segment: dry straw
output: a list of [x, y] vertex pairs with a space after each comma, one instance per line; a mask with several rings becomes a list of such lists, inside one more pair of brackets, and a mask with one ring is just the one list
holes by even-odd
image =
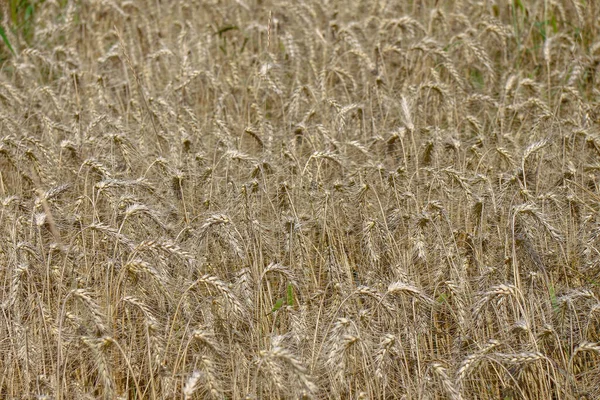
[[592, 1], [439, 2], [281, 1], [132, 1], [44, 2], [10, 0], [0, 5], [0, 255], [0, 376], [0, 398], [265, 398], [340, 398], [523, 399], [576, 398], [597, 393], [598, 284], [598, 157], [600, 153], [598, 83], [600, 8]]

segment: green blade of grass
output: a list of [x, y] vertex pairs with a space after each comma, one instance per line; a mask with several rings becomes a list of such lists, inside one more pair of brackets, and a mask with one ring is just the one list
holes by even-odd
[[294, 301], [293, 286], [292, 284], [288, 284], [287, 289], [287, 304], [288, 306], [292, 306], [294, 305]]
[[16, 56], [16, 54], [11, 44], [6, 35], [5, 31], [1, 25], [0, 26], [0, 35], [2, 38], [2, 39], [11, 52], [12, 54]]
[[271, 313], [273, 313], [280, 309], [283, 305], [285, 300], [284, 298], [281, 298], [277, 299], [275, 304], [274, 305], [272, 311], [271, 309]]

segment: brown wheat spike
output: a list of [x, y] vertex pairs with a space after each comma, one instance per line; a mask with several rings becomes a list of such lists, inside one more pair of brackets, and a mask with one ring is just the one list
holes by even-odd
[[110, 179], [112, 175], [109, 171], [103, 164], [98, 161], [94, 159], [87, 159], [81, 164], [81, 168], [79, 169], [83, 169], [84, 167], [88, 167], [92, 170], [98, 173], [105, 179]]
[[346, 347], [343, 342], [343, 339], [350, 326], [350, 321], [345, 318], [338, 318], [335, 323], [332, 329], [331, 334], [328, 339], [329, 351], [327, 356], [326, 363], [334, 372], [335, 379], [341, 379], [344, 374], [344, 367], [345, 365], [344, 354]]
[[457, 308], [457, 313], [459, 325], [462, 327], [466, 325], [468, 320], [467, 308], [465, 300], [465, 290], [460, 284], [455, 281], [446, 281], [445, 283], [452, 294], [452, 299]]
[[[31, 243], [25, 242], [20, 242], [16, 244], [14, 249], [16, 254], [19, 259], [21, 259], [21, 254], [23, 253], [28, 255], [37, 261], [41, 261], [40, 255], [38, 251]], [[45, 214], [41, 213], [42, 214], [36, 214], [36, 225], [42, 225], [37, 222], [41, 219], [43, 224], [45, 220]]]
[[363, 239], [364, 244], [370, 259], [372, 263], [376, 264], [380, 259], [380, 252], [376, 242], [376, 235], [378, 230], [378, 225], [376, 221], [369, 221], [364, 224], [362, 233]]
[[133, 204], [128, 206], [124, 212], [124, 217], [122, 221], [123, 225], [127, 219], [132, 216], [137, 214], [141, 214], [149, 216], [155, 223], [163, 229], [167, 231], [167, 227], [163, 224], [161, 216], [155, 211], [151, 209], [147, 206], [142, 204]]
[[521, 214], [525, 214], [533, 216], [550, 234], [555, 240], [562, 240], [563, 236], [561, 234], [559, 230], [554, 227], [548, 222], [548, 218], [541, 213], [535, 205], [531, 204], [522, 204], [512, 208], [515, 215]]
[[[286, 383], [284, 382], [284, 378], [283, 369], [281, 368], [273, 357], [271, 357], [270, 352], [265, 350], [261, 350], [259, 354], [259, 361], [257, 367], [257, 371], [256, 375], [259, 376], [259, 373], [264, 375], [269, 378], [270, 382], [274, 384], [277, 390], [284, 390], [286, 387]], [[288, 385], [289, 388], [289, 382]]]
[[205, 233], [209, 228], [214, 227], [230, 224], [231, 222], [230, 218], [227, 215], [223, 214], [217, 214], [210, 216], [200, 227], [200, 232]]
[[472, 52], [475, 57], [489, 72], [488, 76], [492, 81], [496, 79], [495, 74], [495, 69], [486, 50], [478, 43], [472, 38], [470, 38], [465, 35], [461, 37], [467, 48]]

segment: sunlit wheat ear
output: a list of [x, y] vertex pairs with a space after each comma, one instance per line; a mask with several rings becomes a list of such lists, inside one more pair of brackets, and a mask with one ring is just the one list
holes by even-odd
[[417, 228], [415, 233], [411, 240], [413, 244], [413, 257], [418, 260], [426, 261], [427, 253], [425, 238], [423, 234], [423, 230], [421, 228]]
[[252, 300], [256, 289], [252, 277], [251, 272], [249, 268], [243, 268], [236, 273], [235, 285], [238, 297], [245, 303], [245, 306], [251, 309], [255, 306]]
[[344, 375], [344, 369], [345, 363], [344, 358], [344, 354], [347, 348], [346, 343], [344, 343], [344, 338], [349, 329], [351, 322], [345, 318], [339, 318], [335, 323], [329, 336], [328, 341], [329, 350], [325, 363], [331, 368], [336, 379], [341, 379]]
[[481, 295], [479, 300], [475, 303], [474, 308], [474, 318], [477, 319], [477, 318], [483, 310], [487, 303], [493, 299], [498, 298], [511, 297], [515, 299], [515, 301], [519, 302], [519, 294], [518, 290], [514, 285], [508, 284], [501, 284], [493, 287]]
[[498, 340], [491, 340], [478, 351], [465, 357], [459, 365], [455, 375], [455, 380], [458, 387], [461, 390], [463, 383], [471, 372], [477, 367], [490, 351], [491, 351], [501, 344]]
[[98, 223], [88, 225], [88, 229], [96, 231], [102, 233], [106, 234], [106, 235], [114, 238], [117, 242], [126, 246], [133, 249], [135, 247], [133, 241], [123, 234], [116, 229], [112, 228], [106, 224]]
[[126, 220], [135, 215], [145, 215], [149, 217], [159, 226], [165, 230], [167, 230], [166, 226], [162, 222], [161, 217], [158, 213], [147, 206], [143, 204], [135, 204], [128, 206], [123, 214], [122, 226], [124, 226]]
[[375, 304], [383, 306], [392, 316], [396, 309], [380, 292], [373, 288], [366, 286], [362, 285], [357, 287], [355, 293], [358, 295], [368, 296], [377, 302]]
[[191, 374], [190, 374], [184, 385], [183, 392], [184, 397], [186, 400], [191, 399], [194, 394], [198, 388], [200, 379], [202, 375], [202, 371], [196, 370]]
[[213, 334], [204, 329], [197, 329], [192, 332], [192, 337], [196, 342], [201, 344], [211, 350], [214, 354], [222, 356], [223, 355], [223, 351], [221, 347], [217, 342]]
[[405, 96], [401, 96], [401, 106], [402, 116], [404, 120], [405, 127], [410, 131], [413, 131], [415, 127], [413, 121], [412, 115], [409, 103]]
[[231, 224], [231, 219], [227, 215], [223, 214], [216, 214], [206, 219], [206, 220], [200, 227], [200, 231], [203, 236], [207, 232], [209, 228], [224, 225]]
[[245, 255], [243, 245], [240, 241], [240, 235], [232, 221], [226, 214], [214, 214], [205, 221], [199, 228], [199, 237], [203, 239], [208, 236], [209, 233], [213, 234], [222, 239], [226, 242], [239, 258], [244, 258]]
[[390, 362], [397, 353], [396, 344], [396, 337], [391, 334], [385, 334], [380, 342], [376, 351], [374, 359], [376, 364], [375, 372], [375, 376], [380, 379], [384, 379], [387, 383], [389, 377], [387, 370], [389, 367]]
[[425, 304], [432, 306], [435, 305], [435, 301], [421, 290], [415, 286], [410, 284], [398, 281], [393, 283], [389, 285], [385, 296], [396, 295], [404, 295], [415, 298], [421, 301]]
[[445, 281], [446, 284], [452, 295], [452, 299], [457, 308], [456, 312], [458, 317], [459, 326], [464, 327], [470, 319], [468, 314], [468, 310], [465, 299], [467, 295], [465, 288], [459, 283], [455, 281]]
[[172, 241], [168, 240], [146, 240], [141, 242], [136, 246], [135, 251], [140, 251], [151, 250], [155, 251], [162, 252], [169, 255], [174, 255], [180, 257], [181, 259], [193, 261], [196, 258], [191, 253], [185, 250], [176, 244]]
[[433, 363], [431, 366], [435, 373], [439, 378], [446, 393], [451, 400], [461, 400], [464, 399], [456, 387], [454, 383], [449, 377], [446, 369], [441, 364], [437, 363]]
[[90, 337], [81, 337], [80, 339], [83, 344], [92, 352], [94, 365], [96, 369], [103, 387], [105, 395], [111, 397], [115, 395], [115, 383], [104, 353], [109, 343], [109, 341], [104, 338], [97, 339]]
[[260, 280], [261, 281], [266, 278], [268, 274], [274, 273], [278, 273], [284, 276], [288, 281], [292, 282], [296, 281], [290, 268], [283, 265], [279, 263], [272, 262], [264, 269], [261, 275]]
[[9, 290], [8, 297], [2, 304], [2, 308], [6, 309], [13, 305], [17, 300], [19, 293], [20, 287], [23, 280], [23, 277], [27, 275], [28, 271], [28, 265], [20, 264], [14, 268], [13, 274], [10, 285]]
[[285, 370], [289, 371], [294, 378], [302, 388], [305, 396], [311, 397], [317, 392], [317, 387], [314, 383], [312, 377], [310, 377], [307, 369], [297, 357], [288, 350], [281, 346], [273, 346], [271, 350], [261, 352], [262, 355], [268, 357], [276, 363], [282, 366]]
[[95, 172], [99, 174], [102, 178], [106, 179], [110, 179], [112, 175], [111, 174], [109, 170], [100, 162], [94, 159], [86, 159], [81, 165], [80, 171], [86, 168], [86, 167]]
[[215, 289], [218, 294], [220, 294], [233, 312], [238, 317], [243, 315], [243, 307], [240, 301], [227, 284], [216, 277], [208, 275], [205, 275], [198, 279], [198, 282], [204, 283], [208, 289]]
[[588, 342], [586, 341], [581, 343], [576, 347], [571, 356], [569, 362], [569, 368], [573, 369], [573, 364], [576, 357], [580, 356], [580, 353], [585, 352], [590, 352], [595, 353], [600, 356], [600, 342]]
[[542, 353], [538, 352], [523, 352], [521, 353], [494, 353], [490, 356], [502, 362], [516, 364], [531, 363], [540, 360], [545, 360], [547, 359]]
[[40, 305], [40, 312], [42, 315], [42, 319], [47, 328], [49, 333], [53, 335], [58, 335], [58, 327], [54, 317], [51, 313], [51, 310], [46, 305], [42, 305], [41, 307]]
[[91, 296], [91, 295], [87, 290], [83, 289], [77, 289], [72, 292], [74, 297], [84, 304], [88, 311], [92, 315], [97, 331], [101, 334], [107, 332], [107, 328], [104, 323], [105, 316], [101, 313], [100, 308], [95, 300]]
[[136, 306], [142, 313], [144, 317], [144, 322], [146, 326], [152, 329], [156, 329], [159, 325], [157, 320], [151, 311], [148, 306], [138, 299], [131, 296], [127, 296], [122, 298], [123, 302]]
[[214, 363], [211, 358], [206, 356], [202, 356], [199, 361], [200, 368], [203, 373], [205, 393], [206, 398], [213, 398], [217, 399], [222, 398], [222, 391], [221, 385], [217, 377], [217, 371]]
[[364, 245], [371, 262], [376, 265], [380, 258], [379, 251], [376, 241], [376, 234], [378, 237], [379, 230], [380, 230], [376, 221], [369, 221], [364, 224], [362, 232], [363, 240]]

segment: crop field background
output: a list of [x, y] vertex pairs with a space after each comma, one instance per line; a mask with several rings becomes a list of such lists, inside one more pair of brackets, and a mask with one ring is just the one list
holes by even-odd
[[413, 0], [202, 1], [132, 0], [10, 0], [2, 3], [0, 50], [0, 399], [43, 399], [600, 399], [600, 4], [592, 0]]

